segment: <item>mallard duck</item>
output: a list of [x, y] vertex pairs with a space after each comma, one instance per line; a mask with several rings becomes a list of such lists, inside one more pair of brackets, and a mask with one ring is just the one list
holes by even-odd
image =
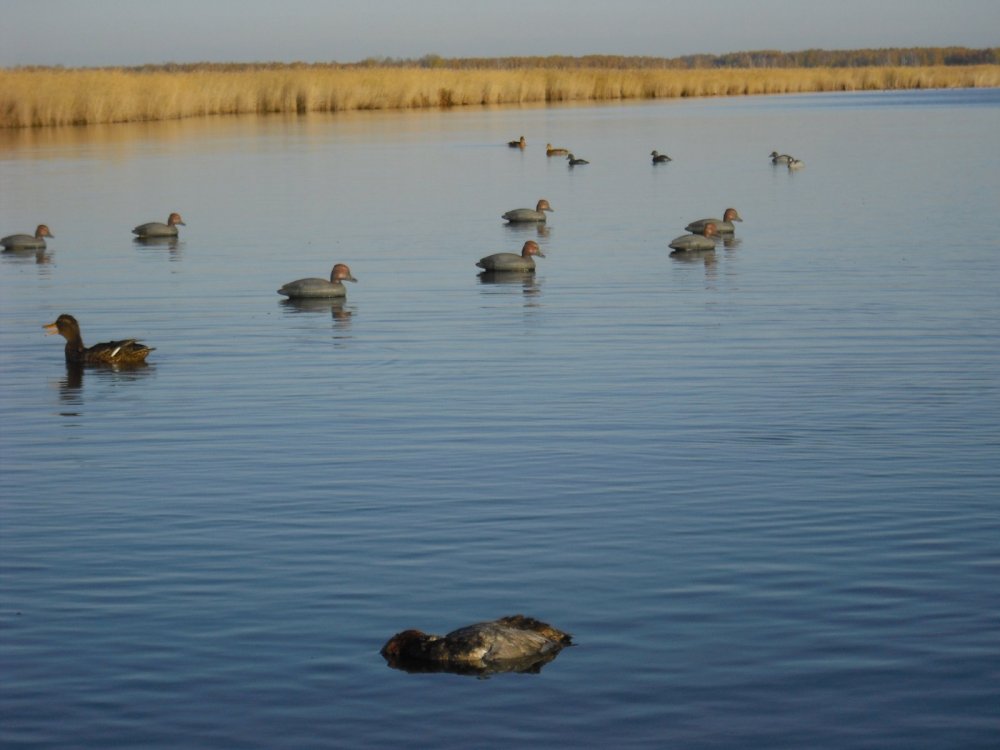
[[546, 199], [540, 199], [537, 203], [535, 209], [525, 208], [520, 208], [511, 210], [502, 215], [502, 218], [509, 222], [515, 223], [522, 222], [546, 222], [546, 216], [544, 212], [548, 211], [550, 212], [555, 211], [551, 207]]
[[15, 234], [4, 237], [0, 240], [0, 245], [5, 250], [30, 250], [46, 249], [45, 237], [54, 237], [46, 224], [39, 224], [34, 235], [24, 234]]
[[577, 158], [571, 153], [567, 154], [567, 159], [570, 166], [582, 165], [589, 164], [589, 161], [581, 158]]
[[[393, 666], [401, 667], [425, 665], [431, 667], [467, 667], [477, 671], [536, 671], [539, 666], [555, 657], [565, 646], [572, 645], [572, 636], [532, 617], [515, 615], [463, 627], [442, 636], [428, 634], [412, 629], [397, 633], [385, 643], [380, 653]], [[512, 663], [517, 669], [504, 668]]]
[[653, 164], [662, 163], [668, 162], [673, 160], [666, 154], [661, 154], [656, 150], [651, 151], [652, 161]]
[[512, 148], [519, 148], [524, 149], [526, 146], [526, 140], [523, 135], [517, 140], [508, 142], [508, 146]]
[[277, 293], [293, 298], [345, 297], [347, 293], [342, 281], [358, 282], [346, 264], [339, 263], [333, 266], [329, 280], [318, 278], [306, 278], [287, 283], [280, 288]]
[[134, 339], [129, 339], [96, 344], [90, 347], [85, 347], [82, 340], [79, 324], [75, 318], [68, 314], [61, 314], [54, 322], [44, 326], [50, 335], [58, 333], [66, 339], [65, 354], [66, 362], [70, 364], [113, 364], [117, 365], [138, 364], [144, 362], [147, 356], [154, 348], [145, 346]]
[[553, 156], [564, 156], [569, 154], [568, 149], [557, 147], [553, 147], [551, 143], [546, 143], [546, 155], [550, 157]]
[[684, 235], [676, 238], [669, 243], [669, 247], [676, 252], [682, 252], [702, 250], [713, 250], [716, 244], [712, 238], [716, 236], [717, 232], [715, 224], [711, 222], [705, 225], [702, 233], [695, 234], [695, 233]]
[[520, 254], [510, 253], [499, 253], [484, 257], [477, 262], [476, 266], [487, 271], [535, 271], [535, 262], [532, 256], [545, 257], [536, 242], [530, 239], [524, 243]]
[[742, 222], [742, 219], [735, 208], [726, 208], [723, 214], [723, 219], [712, 218], [700, 219], [690, 223], [685, 228], [686, 231], [699, 234], [703, 233], [705, 227], [710, 223], [714, 224], [718, 234], [735, 233], [735, 228], [732, 222]]
[[139, 225], [132, 229], [132, 233], [137, 235], [140, 238], [178, 236], [178, 231], [177, 226], [180, 225], [186, 226], [179, 213], [171, 213], [166, 224], [159, 222], [151, 222]]

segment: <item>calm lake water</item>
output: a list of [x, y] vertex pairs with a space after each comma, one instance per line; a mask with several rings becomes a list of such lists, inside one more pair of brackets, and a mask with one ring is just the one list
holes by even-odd
[[[1000, 734], [1000, 90], [836, 94], [504, 109], [236, 118], [0, 133], [0, 235], [51, 226], [48, 252], [0, 255], [0, 469], [0, 744], [5, 748], [996, 748]], [[411, 674], [389, 668], [377, 652], [389, 635], [410, 627], [436, 632], [521, 611], [573, 633], [576, 643], [537, 674]], [[65, 311], [80, 319], [86, 344], [133, 336], [157, 348], [143, 370], [66, 372], [60, 340], [40, 328]], [[691, 221], [730, 207], [741, 211], [736, 240], [706, 257], [672, 259], [666, 246]], [[292, 278], [327, 275], [335, 262], [348, 262], [356, 278], [345, 304], [290, 305], [274, 291]], [[484, 254], [518, 249], [535, 238], [546, 254], [534, 278], [487, 284], [473, 264]], [[134, 244], [129, 229], [174, 211], [188, 222], [175, 246]], [[503, 225], [500, 213], [546, 197], [555, 209], [544, 231]], [[543, 152], [547, 140], [592, 162], [575, 170]], [[805, 160], [798, 173], [769, 163], [774, 148]], [[653, 167], [652, 148], [675, 160]], [[524, 152], [504, 144], [525, 134]]]

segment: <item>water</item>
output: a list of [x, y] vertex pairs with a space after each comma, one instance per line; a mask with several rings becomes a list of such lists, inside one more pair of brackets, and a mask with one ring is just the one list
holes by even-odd
[[[6, 748], [619, 747], [987, 748], [1000, 739], [1000, 274], [999, 91], [936, 91], [745, 98], [595, 106], [247, 118], [0, 133], [0, 226], [4, 235], [47, 222], [56, 236], [46, 253], [0, 256], [0, 367], [3, 374], [0, 531], [0, 744]], [[473, 677], [392, 671], [377, 653], [388, 636], [409, 626], [437, 632], [520, 611], [572, 632], [577, 643], [537, 674]], [[41, 326], [65, 311], [79, 318], [87, 344], [133, 335], [156, 347], [145, 370], [66, 372], [60, 339], [44, 338]], [[738, 207], [738, 242], [706, 258], [672, 260], [666, 246], [686, 222]], [[325, 275], [340, 260], [358, 276], [345, 305], [288, 305], [274, 291], [289, 279]], [[490, 252], [515, 251], [532, 237], [546, 254], [534, 279], [494, 285], [478, 279], [474, 262]], [[128, 230], [176, 210], [186, 218], [177, 246], [135, 246]], [[500, 213], [546, 197], [555, 208], [545, 231], [503, 226]], [[592, 161], [580, 169], [543, 155], [547, 140]], [[792, 174], [765, 158], [774, 148], [803, 158], [807, 168]], [[648, 163], [652, 148], [675, 158], [668, 166]], [[525, 152], [503, 145], [524, 133]]]

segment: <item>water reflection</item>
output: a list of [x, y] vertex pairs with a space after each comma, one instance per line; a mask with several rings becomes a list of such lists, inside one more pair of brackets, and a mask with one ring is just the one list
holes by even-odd
[[[480, 284], [488, 286], [520, 286], [523, 294], [528, 297], [537, 297], [541, 292], [541, 286], [534, 271], [483, 271], [478, 274]], [[538, 304], [537, 300], [531, 300], [528, 304]]]
[[482, 665], [437, 663], [409, 658], [399, 655], [383, 655], [389, 667], [412, 674], [435, 673], [446, 673], [469, 676], [485, 679], [497, 674], [509, 673], [530, 674], [538, 674], [544, 666], [554, 660], [560, 651], [543, 655], [536, 655]]
[[322, 313], [329, 312], [331, 316], [338, 324], [348, 325], [353, 315], [353, 310], [345, 309], [345, 298], [293, 298], [283, 299], [279, 303], [285, 311], [292, 314], [303, 313]]
[[159, 237], [136, 237], [132, 239], [136, 245], [153, 248], [164, 248], [168, 250], [171, 260], [175, 260], [181, 258], [181, 253], [180, 249], [181, 245], [177, 236], [163, 236]]
[[[73, 405], [83, 405], [83, 389], [85, 377], [85, 370], [89, 370], [97, 379], [119, 383], [126, 383], [141, 380], [155, 372], [155, 368], [144, 362], [125, 365], [93, 364], [85, 366], [77, 363], [66, 363], [65, 376], [56, 383], [59, 393], [60, 401]], [[78, 416], [78, 413], [63, 413], [63, 416]]]
[[535, 223], [523, 222], [504, 223], [505, 230], [518, 235], [522, 235], [532, 234], [542, 238], [548, 238], [550, 234], [550, 229], [546, 223], [542, 222]]
[[33, 262], [37, 265], [49, 265], [52, 261], [52, 254], [46, 249], [4, 249], [0, 254], [6, 262], [22, 263]]

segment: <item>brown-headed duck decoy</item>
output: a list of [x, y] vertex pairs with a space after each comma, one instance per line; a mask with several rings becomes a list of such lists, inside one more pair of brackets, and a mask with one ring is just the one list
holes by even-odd
[[524, 271], [535, 271], [535, 262], [532, 256], [546, 257], [541, 251], [537, 242], [529, 240], [524, 243], [520, 254], [505, 252], [484, 257], [477, 262], [476, 266], [486, 271], [498, 272], [511, 271], [523, 272]]
[[15, 234], [4, 237], [0, 240], [0, 245], [5, 250], [31, 250], [46, 249], [45, 237], [54, 237], [46, 224], [39, 224], [34, 235], [22, 234]]
[[581, 158], [577, 158], [571, 153], [567, 154], [567, 159], [570, 166], [582, 165], [589, 164], [589, 161]]
[[770, 155], [771, 160], [773, 164], [787, 164], [793, 157], [787, 154], [780, 154], [776, 151], [772, 151]]
[[517, 140], [508, 142], [508, 146], [512, 148], [517, 148], [524, 149], [526, 146], [526, 140], [523, 135]]
[[126, 365], [143, 363], [148, 355], [154, 348], [146, 346], [133, 339], [99, 343], [89, 347], [84, 346], [78, 322], [72, 315], [62, 314], [53, 323], [43, 326], [50, 335], [58, 333], [66, 339], [65, 352], [66, 363], [75, 365], [94, 364]]
[[333, 266], [329, 280], [318, 278], [305, 278], [290, 282], [282, 286], [277, 292], [290, 298], [304, 298], [345, 297], [347, 293], [342, 281], [358, 282], [346, 264], [339, 263]]
[[164, 237], [178, 236], [178, 225], [186, 226], [179, 213], [171, 213], [168, 218], [167, 223], [155, 222], [146, 223], [135, 227], [131, 232], [141, 238]]
[[665, 163], [673, 160], [667, 154], [661, 154], [656, 150], [651, 151], [652, 160], [652, 164]]
[[558, 147], [553, 147], [551, 143], [546, 143], [546, 154], [548, 157], [555, 156], [565, 156], [569, 154], [569, 150], [564, 148]]
[[515, 615], [462, 627], [443, 636], [427, 634], [415, 629], [399, 632], [387, 641], [380, 652], [390, 666], [411, 671], [448, 671], [484, 674], [512, 671], [525, 672], [539, 670], [541, 666], [554, 658], [563, 648], [573, 644], [571, 635], [533, 618], [520, 615]]
[[787, 163], [787, 168], [790, 170], [802, 169], [805, 165], [803, 161], [799, 159], [792, 157]]
[[715, 247], [714, 237], [718, 235], [715, 224], [711, 222], [705, 225], [702, 233], [684, 235], [676, 238], [669, 243], [669, 247], [675, 251], [680, 252], [703, 250], [713, 250]]
[[685, 227], [685, 231], [698, 234], [702, 234], [706, 226], [711, 223], [715, 225], [716, 232], [720, 234], [735, 233], [735, 228], [732, 222], [742, 222], [742, 219], [735, 208], [726, 208], [723, 214], [723, 219], [711, 218], [700, 219], [692, 222]]
[[535, 209], [525, 208], [520, 208], [511, 210], [502, 215], [502, 218], [511, 223], [528, 222], [545, 222], [546, 218], [545, 211], [552, 212], [553, 210], [546, 199], [540, 199], [537, 203]]

